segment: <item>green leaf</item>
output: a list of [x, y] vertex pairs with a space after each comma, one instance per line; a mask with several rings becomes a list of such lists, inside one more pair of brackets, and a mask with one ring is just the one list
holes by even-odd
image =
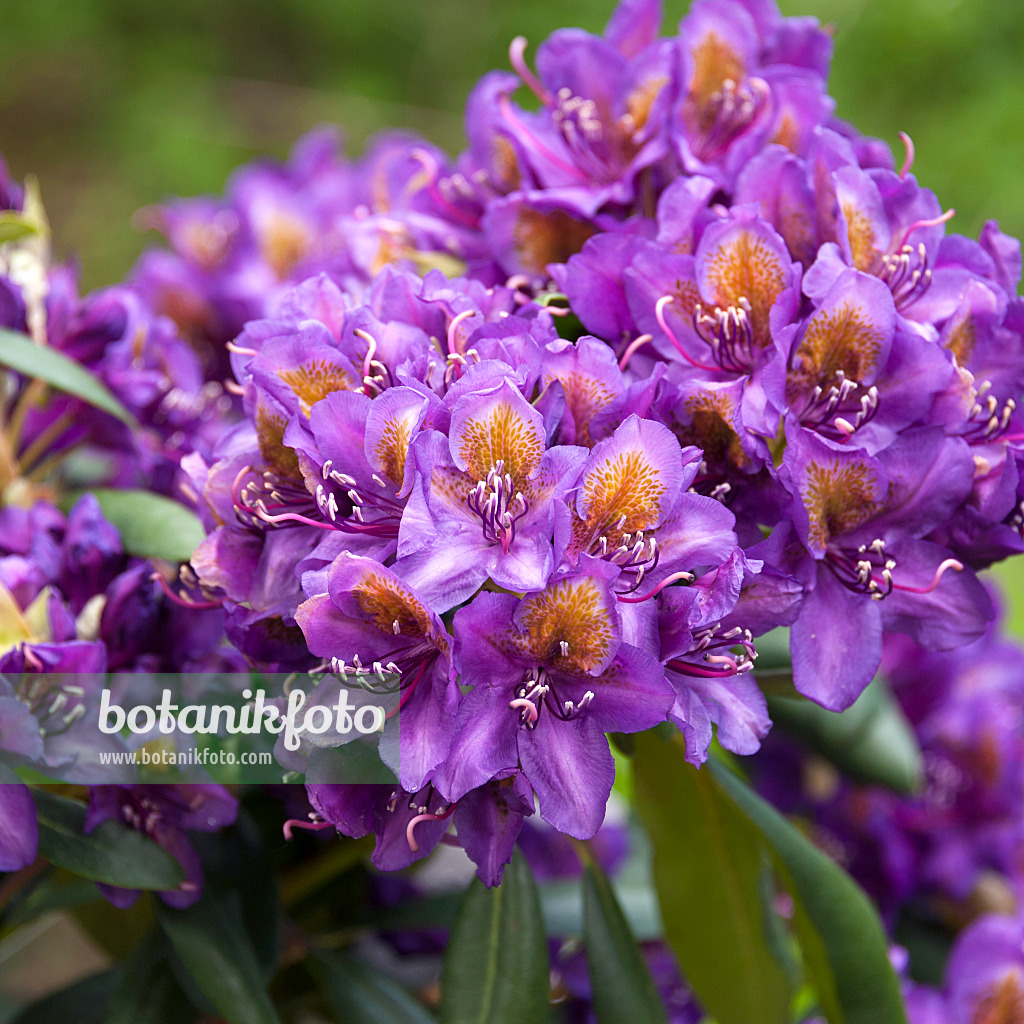
[[332, 1004], [337, 1014], [337, 1019], [348, 1024], [435, 1024], [435, 1018], [401, 986], [391, 978], [350, 954], [336, 955], [318, 955]]
[[40, 380], [61, 391], [76, 397], [113, 416], [132, 429], [138, 429], [138, 423], [129, 411], [100, 381], [81, 365], [52, 348], [35, 344], [29, 336], [0, 328], [0, 364], [29, 378]]
[[153, 931], [137, 948], [134, 954], [125, 962], [123, 976], [112, 998], [103, 1024], [187, 1024], [199, 1018], [199, 1011], [192, 1007], [178, 985], [168, 962], [168, 947], [163, 935]]
[[140, 557], [162, 559], [173, 562], [185, 562], [190, 559], [196, 547], [205, 539], [206, 533], [201, 523], [194, 513], [179, 503], [161, 495], [141, 490], [122, 490], [98, 489], [93, 491], [106, 518], [118, 528], [125, 550]]
[[52, 863], [93, 881], [134, 889], [155, 890], [176, 889], [184, 880], [183, 871], [175, 858], [148, 837], [113, 819], [106, 821], [89, 835], [84, 834], [85, 806], [79, 802], [55, 795], [44, 789], [32, 788], [39, 824], [39, 852]]
[[888, 689], [877, 677], [849, 709], [841, 713], [828, 711], [808, 700], [783, 697], [768, 697], [769, 712], [774, 723], [800, 740], [809, 748], [858, 781], [883, 785], [900, 793], [912, 793], [920, 788], [923, 776], [922, 756], [913, 731]]
[[276, 873], [259, 829], [248, 813], [240, 808], [236, 824], [215, 834], [193, 836], [193, 844], [202, 859], [206, 888], [237, 892], [245, 931], [267, 980], [276, 972], [279, 956], [279, 905]]
[[619, 1024], [624, 1021], [642, 1021], [646, 1024], [668, 1024], [664, 1008], [645, 961], [607, 878], [595, 863], [588, 863], [583, 880], [584, 914], [584, 938], [594, 1009], [600, 1024]]
[[120, 967], [87, 978], [40, 1000], [25, 1009], [13, 1020], [12, 1024], [68, 1024], [71, 1020], [77, 1024], [104, 1024], [107, 1007], [122, 975]]
[[538, 893], [531, 872], [522, 854], [517, 850], [500, 886], [488, 890], [478, 879], [474, 879], [465, 895], [447, 948], [442, 971], [441, 1024], [537, 1024], [548, 1018], [549, 966], [545, 934]]
[[830, 1024], [907, 1024], [898, 981], [888, 959], [888, 942], [874, 907], [858, 885], [779, 813], [741, 781], [729, 768], [709, 761], [710, 774], [732, 802], [760, 832], [769, 847], [795, 907], [794, 921], [806, 964]]
[[246, 929], [237, 897], [208, 889], [201, 900], [186, 909], [178, 910], [159, 902], [156, 909], [158, 921], [182, 965], [201, 992], [220, 1015], [232, 1024], [279, 1024], [279, 1018], [268, 996], [262, 971]]
[[765, 904], [761, 888], [763, 853], [757, 833], [722, 793], [706, 769], [697, 770], [685, 760], [685, 747], [678, 733], [668, 743], [650, 732], [636, 736], [635, 779], [638, 811], [653, 845], [653, 872], [667, 938], [699, 999], [721, 1024], [789, 1024], [790, 986], [785, 967], [773, 952], [774, 938], [769, 907]]
[[98, 901], [105, 902], [93, 882], [61, 869], [48, 867], [44, 873], [14, 896], [0, 916], [0, 940], [16, 928], [51, 910], [63, 910]]

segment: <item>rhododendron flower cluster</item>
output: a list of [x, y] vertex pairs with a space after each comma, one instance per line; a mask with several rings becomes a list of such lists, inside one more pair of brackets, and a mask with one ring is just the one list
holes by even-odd
[[[956, 941], [943, 991], [902, 982], [913, 1022], [1017, 1020], [1024, 1004], [1019, 901], [1024, 890], [1024, 687], [1019, 650], [995, 633], [993, 599], [976, 574], [1024, 548], [1024, 311], [1021, 246], [990, 221], [975, 240], [954, 232], [955, 213], [916, 179], [909, 136], [898, 154], [835, 117], [826, 83], [833, 42], [814, 18], [783, 18], [772, 0], [695, 0], [674, 35], [662, 36], [660, 0], [621, 0], [602, 35], [562, 29], [535, 48], [514, 39], [509, 67], [483, 76], [466, 102], [467, 149], [453, 159], [410, 132], [379, 135], [357, 161], [345, 158], [328, 128], [301, 139], [288, 160], [242, 167], [221, 198], [180, 199], [145, 212], [169, 246], [145, 252], [125, 283], [80, 298], [73, 266], [52, 264], [39, 196], [0, 173], [0, 792], [0, 869], [30, 883], [43, 855], [90, 871], [111, 904], [128, 907], [150, 878], [164, 931], [152, 954], [196, 974], [177, 940], [204, 920], [256, 932], [277, 912], [246, 914], [227, 878], [258, 829], [241, 803], [255, 792], [194, 779], [144, 786], [130, 762], [112, 762], [107, 786], [84, 771], [100, 754], [173, 741], [100, 730], [94, 712], [106, 681], [123, 697], [149, 698], [162, 672], [236, 673], [242, 699], [282, 672], [289, 705], [299, 677], [312, 676], [307, 709], [327, 711], [341, 691], [382, 714], [371, 758], [390, 784], [342, 784], [340, 739], [306, 725], [274, 751], [281, 770], [286, 839], [302, 828], [374, 840], [373, 865], [403, 870], [443, 845], [462, 847], [478, 877], [464, 908], [512, 874], [526, 928], [534, 885], [517, 843], [543, 879], [593, 871], [622, 837], [603, 825], [620, 755], [634, 759], [638, 815], [645, 816], [643, 731], [655, 730], [749, 877], [710, 880], [738, 916], [755, 901], [750, 948], [764, 946], [764, 1000], [816, 1014], [790, 983], [804, 967], [828, 1014], [868, 977], [899, 1018], [900, 987], [886, 957], [888, 938], [860, 891], [722, 764], [749, 754], [756, 786], [871, 892], [891, 933], [922, 908], [950, 932], [990, 909]], [[770, 732], [768, 684], [814, 715], [851, 709], [878, 675], [874, 693], [893, 691], [886, 737], [924, 755], [922, 791], [902, 794], [840, 776], [844, 751], [803, 750]], [[631, 965], [681, 1022], [720, 1012], [713, 983], [652, 941]], [[308, 837], [283, 848], [290, 912], [353, 865], [322, 867]], [[124, 882], [95, 867], [127, 825], [148, 838], [149, 872]], [[559, 949], [572, 1013], [601, 1002], [592, 953]], [[75, 843], [47, 851], [39, 779], [74, 784], [62, 827]], [[195, 977], [178, 992], [229, 1019], [274, 1019], [262, 1004], [228, 1012]], [[862, 931], [834, 945], [818, 897], [831, 890]], [[793, 916], [822, 946], [802, 964], [783, 957]], [[674, 940], [658, 870], [667, 842], [648, 821], [663, 919], [650, 934]], [[618, 909], [604, 920], [618, 954], [635, 944]], [[110, 511], [140, 495], [151, 503], [139, 523]], [[154, 536], [178, 517], [185, 549]], [[757, 649], [779, 651], [789, 652], [759, 674]], [[693, 892], [712, 866], [686, 862]], [[262, 978], [255, 941], [243, 985]], [[173, 915], [207, 899], [185, 930]]]
[[[233, 640], [260, 664], [330, 670], [400, 688], [401, 715], [384, 734], [383, 755], [397, 772], [412, 821], [438, 823], [480, 786], [533, 790], [545, 819], [580, 837], [597, 828], [613, 774], [604, 733], [639, 731], [668, 718], [683, 730], [693, 762], [705, 759], [713, 721], [726, 748], [750, 754], [770, 726], [761, 694], [749, 675], [756, 634], [789, 625], [796, 689], [832, 710], [849, 706], [876, 673], [886, 630], [940, 651], [976, 641], [993, 612], [974, 570], [1021, 548], [1015, 403], [1023, 381], [1019, 246], [990, 223], [978, 242], [947, 232], [951, 214], [912, 175], [913, 146], [898, 170], [888, 148], [834, 119], [824, 83], [831, 42], [811, 19], [782, 19], [770, 3], [699, 0], [671, 39], [659, 39], [657, 3], [621, 4], [602, 38], [566, 29], [540, 45], [532, 71], [521, 39], [509, 51], [515, 72], [485, 75], [466, 106], [469, 149], [453, 162], [405, 137], [382, 138], [357, 165], [329, 156], [322, 136], [305, 143], [287, 167], [244, 172], [225, 201], [165, 213], [177, 255], [161, 255], [181, 291], [199, 256], [192, 242], [235, 224], [222, 259], [207, 260], [204, 298], [255, 282], [245, 301], [264, 312], [227, 345], [246, 414], [209, 459], [184, 460], [213, 532], [193, 561], [205, 588], [226, 598]], [[330, 248], [298, 245], [286, 268], [274, 255], [287, 225]], [[516, 105], [522, 87], [541, 105], [535, 112]], [[371, 237], [374, 259], [350, 262]]]

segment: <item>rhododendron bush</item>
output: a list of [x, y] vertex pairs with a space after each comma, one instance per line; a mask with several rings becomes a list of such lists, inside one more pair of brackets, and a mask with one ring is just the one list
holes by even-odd
[[26, 1010], [20, 1021], [650, 1021], [1022, 1024], [1024, 1010], [1024, 652], [1000, 628], [1000, 594], [977, 573], [1024, 550], [1024, 314], [1020, 244], [990, 220], [976, 239], [956, 233], [954, 211], [915, 177], [911, 137], [896, 152], [837, 117], [826, 85], [833, 41], [813, 17], [783, 18], [770, 0], [698, 0], [667, 37], [657, 0], [621, 0], [601, 36], [563, 28], [535, 48], [513, 39], [508, 69], [486, 73], [466, 100], [466, 149], [454, 158], [412, 133], [381, 134], [351, 160], [330, 128], [306, 135], [285, 162], [258, 161], [235, 172], [222, 197], [176, 200], [149, 212], [166, 243], [143, 254], [125, 282], [81, 297], [73, 265], [53, 262], [39, 186], [0, 180], [0, 880], [0, 925], [8, 934], [59, 908], [99, 937], [121, 930], [110, 968]]

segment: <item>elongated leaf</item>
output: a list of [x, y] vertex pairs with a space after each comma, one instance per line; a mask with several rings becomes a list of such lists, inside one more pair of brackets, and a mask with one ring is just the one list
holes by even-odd
[[27, 335], [0, 328], [0, 365], [16, 371], [26, 377], [40, 380], [61, 391], [76, 397], [113, 416], [131, 428], [138, 429], [138, 423], [132, 415], [104, 384], [83, 367], [54, 349], [36, 344]]
[[842, 713], [831, 712], [808, 700], [769, 696], [769, 712], [775, 724], [796, 737], [807, 746], [859, 781], [880, 784], [902, 793], [913, 792], [920, 788], [923, 770], [921, 752], [912, 729], [883, 682], [876, 678], [853, 705]]
[[536, 1024], [545, 1020], [548, 1011], [549, 967], [545, 935], [538, 894], [530, 869], [521, 853], [517, 850], [500, 886], [488, 890], [475, 878], [467, 891], [446, 952], [442, 973], [441, 1024]]
[[160, 932], [153, 932], [138, 947], [133, 955], [126, 961], [122, 978], [112, 998], [104, 1024], [187, 1024], [199, 1018], [199, 1011], [191, 1006], [178, 985], [168, 964], [168, 950], [166, 940]]
[[158, 494], [139, 490], [121, 490], [100, 489], [93, 491], [105, 515], [119, 530], [125, 550], [140, 557], [163, 559], [174, 562], [188, 562], [198, 544], [206, 538], [205, 530], [195, 514], [177, 502]]
[[87, 978], [40, 1000], [23, 1010], [11, 1024], [68, 1024], [73, 1021], [77, 1024], [103, 1024], [110, 1000], [122, 976], [120, 967]]
[[794, 920], [805, 961], [830, 1024], [907, 1024], [898, 982], [888, 959], [886, 935], [871, 902], [853, 880], [773, 808], [743, 783], [733, 772], [719, 763], [708, 763], [715, 782], [762, 835], [772, 853], [795, 906]]
[[50, 867], [37, 879], [31, 882], [15, 895], [0, 916], [0, 941], [16, 928], [51, 910], [63, 910], [102, 900], [102, 896], [92, 881], [63, 870]]
[[279, 1018], [269, 998], [260, 966], [244, 926], [242, 914], [236, 898], [209, 889], [200, 901], [185, 910], [176, 910], [160, 902], [157, 907], [158, 921], [181, 963], [198, 988], [220, 1015], [232, 1024], [279, 1024]]
[[54, 864], [81, 876], [96, 881], [132, 889], [165, 890], [177, 888], [184, 879], [182, 868], [171, 855], [146, 836], [114, 820], [108, 820], [89, 835], [84, 835], [85, 809], [83, 804], [34, 787], [33, 792], [39, 824], [39, 852]]
[[435, 1024], [435, 1018], [403, 988], [397, 982], [352, 955], [319, 956], [329, 995], [338, 1019], [349, 1024]]
[[682, 739], [678, 735], [667, 742], [650, 733], [636, 736], [635, 779], [638, 809], [650, 837], [654, 855], [654, 877], [668, 940], [699, 999], [721, 1024], [789, 1024], [790, 986], [784, 966], [774, 954], [770, 914], [761, 890], [762, 848], [756, 832], [723, 794], [705, 769], [696, 770], [686, 760]]
[[664, 1008], [645, 961], [607, 878], [596, 864], [587, 864], [583, 882], [584, 912], [584, 937], [594, 1010], [601, 1024], [619, 1024], [624, 1021], [642, 1021], [646, 1024], [668, 1024]]

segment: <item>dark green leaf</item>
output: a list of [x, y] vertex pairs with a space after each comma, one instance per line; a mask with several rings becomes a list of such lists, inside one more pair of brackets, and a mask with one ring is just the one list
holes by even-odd
[[35, 344], [29, 336], [0, 328], [0, 365], [16, 371], [26, 377], [40, 380], [63, 392], [72, 395], [113, 416], [131, 428], [138, 429], [138, 424], [132, 415], [107, 387], [82, 366], [50, 347]]
[[[653, 885], [644, 880], [628, 881], [619, 876], [613, 883], [614, 894], [632, 932], [641, 942], [662, 938], [664, 930]], [[539, 890], [546, 929], [550, 938], [582, 934], [583, 920], [578, 883], [574, 881], [552, 881], [539, 886]]]
[[435, 1018], [403, 988], [391, 978], [351, 955], [319, 956], [330, 998], [339, 1020], [351, 1024], [434, 1024]]
[[32, 788], [39, 824], [39, 852], [54, 864], [83, 877], [108, 884], [134, 889], [165, 890], [177, 888], [184, 879], [181, 867], [171, 855], [148, 837], [114, 820], [108, 820], [88, 835], [84, 834], [85, 806], [79, 802], [55, 795], [44, 789]]
[[763, 800], [726, 767], [711, 761], [708, 765], [717, 784], [760, 832], [772, 853], [795, 907], [794, 921], [805, 961], [830, 1024], [907, 1024], [897, 979], [889, 962], [887, 938], [872, 904], [853, 880], [771, 806]]
[[227, 856], [234, 861], [233, 881], [240, 894], [245, 928], [265, 977], [269, 979], [276, 971], [279, 953], [278, 889], [275, 870], [259, 830], [247, 814], [241, 810], [236, 825], [222, 839]]
[[922, 778], [921, 753], [912, 729], [881, 679], [875, 679], [850, 708], [841, 713], [828, 711], [808, 700], [769, 696], [769, 710], [773, 721], [837, 767], [859, 781], [880, 784], [902, 793], [914, 792], [920, 787]]
[[761, 892], [763, 853], [757, 833], [721, 792], [705, 768], [699, 771], [685, 761], [685, 748], [678, 732], [669, 743], [648, 732], [636, 737], [635, 780], [638, 810], [650, 836], [654, 857], [654, 877], [667, 937], [698, 997], [720, 1024], [788, 1024], [791, 991], [785, 968], [774, 954], [770, 911]]
[[532, 875], [523, 855], [517, 850], [500, 886], [488, 889], [476, 878], [467, 890], [447, 948], [443, 966], [441, 1020], [445, 1024], [536, 1024], [545, 1020], [548, 1012], [549, 966], [545, 934], [538, 894]]
[[140, 557], [163, 559], [173, 562], [185, 562], [189, 560], [198, 544], [206, 538], [205, 530], [195, 514], [179, 503], [161, 495], [141, 490], [117, 490], [99, 489], [93, 491], [105, 515], [119, 530], [125, 551]]
[[266, 991], [263, 975], [251, 942], [247, 934], [237, 898], [208, 889], [202, 899], [188, 909], [176, 910], [158, 901], [157, 917], [181, 964], [216, 1011], [231, 1024], [279, 1024], [279, 1019]]
[[17, 927], [26, 923], [51, 910], [60, 910], [102, 900], [102, 896], [92, 881], [63, 870], [49, 867], [45, 872], [15, 895], [0, 916], [0, 937]]
[[37, 1002], [22, 1011], [11, 1024], [92, 1024], [103, 1024], [111, 998], [121, 979], [122, 969], [115, 969], [91, 976]]
[[586, 866], [583, 882], [584, 912], [584, 938], [594, 1011], [601, 1024], [619, 1024], [624, 1021], [642, 1021], [646, 1024], [660, 1024], [667, 1021], [663, 1005], [641, 952], [605, 875], [596, 864], [591, 863]]
[[124, 973], [111, 1001], [103, 1024], [187, 1024], [198, 1019], [199, 1011], [192, 1007], [178, 985], [168, 963], [168, 946], [162, 934], [154, 932], [136, 948], [136, 952], [124, 963]]

